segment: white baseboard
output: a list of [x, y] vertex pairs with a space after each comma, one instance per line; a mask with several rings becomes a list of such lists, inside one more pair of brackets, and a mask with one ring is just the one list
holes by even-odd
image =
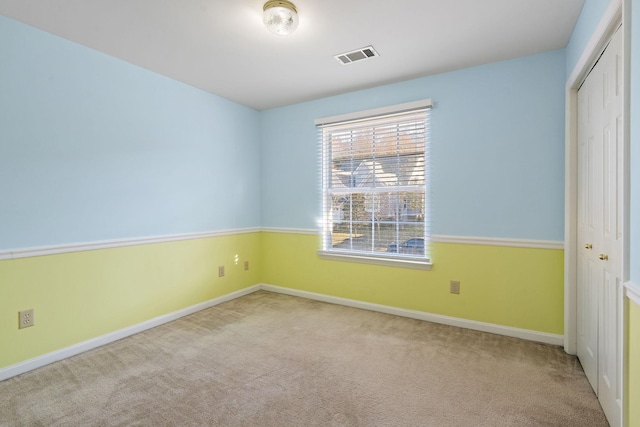
[[197, 312], [246, 295], [261, 290], [305, 298], [335, 304], [437, 323], [459, 327], [561, 346], [563, 345], [563, 336], [481, 322], [424, 312], [381, 305], [343, 298], [265, 284], [259, 284], [176, 311], [135, 325], [58, 350], [9, 366], [0, 369], [0, 381], [4, 380], [99, 347]]
[[216, 298], [167, 314], [149, 320], [129, 327], [125, 328], [49, 353], [0, 369], [0, 381], [76, 355], [110, 343], [169, 322], [194, 313], [240, 297], [257, 291], [261, 289], [261, 285], [255, 285], [250, 287]]
[[368, 310], [426, 321], [480, 331], [554, 345], [563, 346], [564, 335], [559, 335], [523, 329], [481, 322], [424, 312], [387, 306], [310, 292], [287, 288], [266, 284], [259, 286], [262, 290], [294, 296], [362, 309]]

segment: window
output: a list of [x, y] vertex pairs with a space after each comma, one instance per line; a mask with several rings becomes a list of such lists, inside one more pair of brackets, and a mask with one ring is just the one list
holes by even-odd
[[322, 248], [319, 255], [329, 257], [347, 257], [366, 262], [399, 264], [428, 269], [429, 205], [428, 179], [429, 173], [429, 116], [431, 101], [427, 100], [387, 108], [317, 120], [322, 156]]

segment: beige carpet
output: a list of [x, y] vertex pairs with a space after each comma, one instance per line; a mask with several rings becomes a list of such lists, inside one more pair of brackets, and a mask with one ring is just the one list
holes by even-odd
[[576, 358], [565, 354], [562, 348], [260, 291], [117, 342], [0, 383], [0, 426], [200, 426], [204, 425], [247, 426], [606, 426], [605, 418]]

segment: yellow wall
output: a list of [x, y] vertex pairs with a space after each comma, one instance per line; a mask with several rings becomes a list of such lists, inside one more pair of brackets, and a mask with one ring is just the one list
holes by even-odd
[[[564, 293], [563, 282], [563, 250], [537, 249], [459, 244], [433, 243], [431, 252], [434, 264], [431, 271], [426, 271], [319, 259], [316, 253], [319, 244], [317, 236], [308, 235], [267, 232], [262, 237], [263, 283], [379, 304], [555, 334], [563, 334]], [[449, 280], [460, 280], [461, 290], [459, 295], [449, 294]]]
[[628, 345], [629, 345], [628, 364], [628, 404], [629, 412], [628, 417], [629, 423], [629, 427], [640, 427], [640, 306], [631, 301], [629, 303], [629, 326], [628, 330], [629, 334]]
[[[129, 326], [260, 283], [260, 232], [227, 236], [26, 258], [0, 261], [0, 368], [63, 348]], [[35, 326], [18, 330], [18, 310], [34, 308]], [[225, 265], [225, 277], [218, 278], [218, 265]], [[246, 260], [250, 261], [250, 269], [245, 271], [242, 264]]]
[[[0, 342], [4, 344], [0, 356], [0, 368], [57, 350], [260, 283], [264, 283], [367, 302], [554, 334], [563, 334], [563, 251], [459, 244], [434, 243], [432, 247], [433, 270], [428, 271], [323, 260], [317, 256], [318, 238], [312, 235], [265, 232], [253, 233], [0, 261]], [[29, 308], [35, 309], [35, 327], [19, 330], [17, 312]], [[461, 295], [449, 294], [449, 280], [460, 280]], [[226, 277], [218, 278], [218, 265], [226, 265]], [[250, 269], [244, 272], [243, 263], [250, 260]]]

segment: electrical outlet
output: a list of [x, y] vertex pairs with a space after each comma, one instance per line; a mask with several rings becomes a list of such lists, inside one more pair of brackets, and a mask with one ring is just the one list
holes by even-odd
[[19, 329], [30, 327], [34, 325], [34, 311], [33, 309], [29, 309], [27, 310], [19, 311]]
[[249, 270], [249, 261], [244, 261], [244, 270]]
[[225, 274], [225, 270], [224, 266], [219, 266], [219, 277], [223, 277]]
[[460, 292], [460, 282], [458, 281], [450, 281], [450, 293], [455, 294], [459, 294]]

